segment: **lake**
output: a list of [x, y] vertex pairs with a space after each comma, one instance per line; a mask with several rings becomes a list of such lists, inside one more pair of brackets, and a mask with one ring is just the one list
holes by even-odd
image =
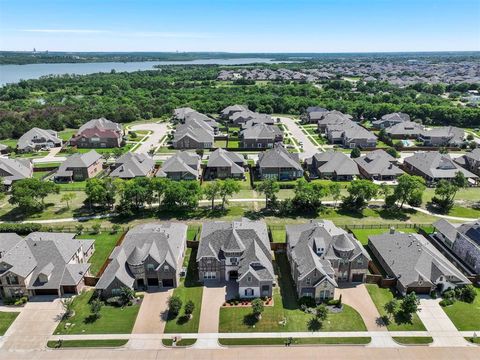
[[81, 75], [103, 72], [109, 72], [113, 69], [118, 72], [131, 72], [141, 70], [152, 70], [155, 65], [205, 65], [209, 64], [228, 65], [239, 65], [257, 63], [280, 63], [283, 61], [276, 61], [271, 59], [259, 58], [244, 58], [240, 59], [209, 59], [186, 61], [156, 61], [134, 62], [109, 62], [87, 63], [61, 63], [14, 65], [0, 65], [0, 86], [10, 83], [15, 83], [21, 80], [36, 79], [48, 75], [76, 74]]

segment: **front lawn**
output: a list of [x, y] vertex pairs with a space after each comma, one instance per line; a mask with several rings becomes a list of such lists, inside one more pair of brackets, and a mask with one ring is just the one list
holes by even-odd
[[95, 276], [99, 271], [113, 250], [118, 240], [122, 234], [120, 233], [112, 234], [108, 232], [103, 232], [99, 234], [90, 234], [88, 233], [76, 236], [77, 239], [91, 239], [95, 240], [94, 247], [95, 245], [95, 250], [92, 256], [89, 260], [90, 264], [91, 262], [90, 273]]
[[[197, 333], [198, 331], [202, 302], [203, 288], [202, 284], [198, 282], [198, 274], [196, 260], [197, 249], [187, 248], [183, 266], [187, 266], [187, 274], [185, 278], [180, 280], [180, 284], [173, 292], [173, 296], [178, 296], [182, 301], [183, 306], [179, 315], [175, 318], [168, 316], [165, 328], [164, 333]], [[192, 300], [195, 305], [192, 318], [188, 320], [184, 313], [184, 306], [188, 300]]]
[[[381, 288], [375, 284], [366, 284], [367, 289], [377, 309], [381, 316], [386, 316], [387, 314], [384, 308], [385, 304], [394, 298], [394, 295], [391, 289], [385, 288]], [[415, 313], [409, 321], [401, 318], [402, 317], [396, 317], [390, 321], [390, 322], [387, 326], [388, 330], [393, 331], [424, 331], [426, 330], [423, 324], [417, 314]]]
[[55, 341], [47, 341], [47, 347], [55, 349], [66, 348], [77, 348], [84, 347], [88, 348], [107, 347], [105, 348], [114, 347], [120, 347], [126, 344], [129, 341], [126, 339], [99, 339], [95, 340], [62, 340], [61, 342]]
[[[294, 284], [290, 274], [289, 264], [285, 254], [280, 253], [276, 253], [274, 264], [275, 270], [278, 276], [278, 285], [274, 290], [274, 305], [265, 307], [261, 320], [257, 321], [253, 315], [250, 307], [222, 307], [220, 310], [220, 317], [219, 332], [260, 332], [305, 331], [314, 330], [309, 327], [309, 321], [314, 317], [302, 311], [299, 306], [297, 301]], [[329, 312], [328, 316], [318, 331], [366, 331], [366, 327], [358, 312], [344, 303], [342, 312], [338, 313]], [[281, 324], [285, 321], [285, 325]]]
[[[140, 306], [139, 304], [125, 307], [116, 307], [104, 305], [100, 311], [100, 318], [94, 321], [92, 319], [90, 305], [89, 303], [95, 290], [89, 290], [75, 297], [73, 303], [75, 315], [68, 319], [63, 319], [57, 327], [54, 333], [55, 335], [78, 334], [130, 334], [133, 328]], [[71, 325], [66, 326], [67, 322]]]
[[[175, 344], [176, 347], [183, 347], [190, 346], [194, 344], [195, 344], [197, 339], [179, 339], [181, 340], [177, 340]], [[173, 339], [162, 339], [162, 343], [164, 346], [171, 347], [173, 346]]]
[[461, 301], [457, 300], [454, 304], [443, 308], [443, 309], [450, 319], [452, 321], [459, 331], [476, 331], [480, 330], [480, 288], [476, 288], [477, 295], [473, 303], [468, 303]]
[[433, 338], [431, 337], [392, 337], [394, 341], [402, 345], [425, 345], [429, 344], [433, 342]]
[[[368, 237], [374, 235], [378, 235], [383, 234], [390, 231], [389, 230], [388, 228], [380, 228], [378, 229], [353, 229], [351, 230], [356, 239], [360, 241], [364, 246], [368, 244]], [[399, 228], [395, 231], [401, 232], [408, 233], [416, 233], [418, 229], [414, 228]]]
[[15, 320], [16, 318], [19, 314], [19, 312], [0, 312], [0, 336], [3, 336], [10, 326]]
[[[338, 344], [349, 345], [364, 345], [371, 342], [371, 337], [306, 337], [304, 338], [293, 338], [291, 345], [334, 345]], [[271, 345], [284, 345], [290, 339], [280, 337], [278, 338], [219, 338], [220, 345], [229, 346], [243, 346], [256, 345], [260, 346]]]

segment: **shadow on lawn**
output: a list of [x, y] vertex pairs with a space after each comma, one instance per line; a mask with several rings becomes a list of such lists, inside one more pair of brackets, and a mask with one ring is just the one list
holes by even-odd
[[274, 268], [276, 273], [278, 277], [278, 284], [279, 282], [281, 296], [284, 309], [293, 310], [299, 309], [296, 293], [290, 273], [290, 267], [285, 253], [275, 252]]

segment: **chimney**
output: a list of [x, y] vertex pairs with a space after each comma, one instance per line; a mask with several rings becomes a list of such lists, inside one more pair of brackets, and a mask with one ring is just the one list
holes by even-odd
[[393, 227], [390, 227], [390, 234], [394, 234], [395, 232], [395, 227], [391, 226]]

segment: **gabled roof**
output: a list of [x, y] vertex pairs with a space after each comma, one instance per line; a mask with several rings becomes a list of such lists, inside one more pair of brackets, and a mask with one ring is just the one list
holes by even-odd
[[69, 171], [68, 169], [75, 168], [87, 168], [89, 167], [101, 159], [103, 157], [94, 150], [92, 150], [86, 153], [77, 153], [70, 156], [61, 164], [56, 174], [57, 176], [61, 176]]
[[384, 176], [399, 176], [405, 173], [396, 164], [394, 164], [396, 160], [391, 155], [380, 149], [380, 150], [371, 151], [365, 155], [355, 159], [354, 160], [362, 170], [363, 169], [368, 175], [376, 175], [378, 174]]
[[207, 167], [230, 167], [232, 173], [244, 173], [244, 167], [243, 169], [244, 159], [241, 154], [227, 151], [221, 148], [219, 148], [210, 154], [207, 165]]
[[113, 171], [108, 175], [112, 177], [127, 178], [142, 177], [146, 176], [151, 173], [155, 166], [155, 161], [151, 158], [144, 154], [136, 154], [129, 152], [127, 152], [116, 160], [115, 167]]
[[318, 153], [313, 156], [318, 165], [317, 171], [320, 173], [334, 173], [338, 175], [358, 175], [359, 171], [356, 163], [347, 155], [342, 152], [338, 151], [329, 150], [329, 151]]
[[469, 241], [480, 250], [480, 220], [475, 221], [462, 224], [455, 224], [455, 225], [444, 219], [440, 219], [432, 225], [448, 239], [453, 243], [460, 237], [463, 237]]
[[464, 130], [459, 128], [450, 126], [440, 127], [425, 130], [422, 132], [422, 136], [426, 137], [447, 139], [449, 144], [453, 145], [462, 143], [464, 140], [465, 134]]
[[297, 153], [289, 153], [281, 144], [276, 144], [273, 148], [265, 151], [259, 154], [258, 163], [259, 168], [292, 168], [300, 171], [303, 170], [299, 160], [299, 157]]
[[0, 157], [0, 171], [4, 174], [3, 176], [4, 184], [10, 184], [14, 181], [32, 177], [33, 170], [32, 163], [27, 159], [15, 159]]
[[122, 125], [118, 124], [103, 117], [98, 119], [93, 119], [89, 121], [83, 125], [79, 128], [78, 133], [81, 133], [88, 129], [93, 129], [95, 128], [100, 130], [103, 131], [109, 130], [118, 132], [122, 132]]
[[385, 129], [386, 133], [392, 135], [400, 136], [404, 135], [409, 136], [416, 136], [421, 134], [424, 130], [424, 126], [415, 122], [407, 121], [406, 121], [404, 122], [397, 123]]
[[237, 105], [232, 105], [225, 108], [221, 111], [221, 114], [224, 116], [228, 116], [236, 112], [244, 111], [249, 109], [244, 105], [240, 105], [236, 104]]
[[404, 158], [404, 163], [408, 164], [415, 168], [422, 173], [432, 178], [453, 178], [457, 172], [461, 172], [468, 178], [477, 178], [477, 176], [455, 163], [448, 154], [443, 154], [433, 151], [435, 152], [426, 152], [416, 153], [410, 157]]
[[276, 136], [280, 136], [284, 133], [275, 125], [270, 125], [263, 123], [254, 124], [245, 128], [245, 129], [241, 131], [241, 137], [244, 139], [251, 139], [258, 140], [262, 139], [275, 140]]
[[50, 142], [54, 144], [61, 144], [62, 140], [57, 137], [57, 133], [52, 130], [46, 130], [35, 127], [28, 131], [20, 137], [17, 143], [17, 148], [20, 150], [26, 149], [26, 148], [35, 146], [34, 140], [44, 143]]
[[156, 177], [163, 175], [162, 172], [166, 174], [176, 172], [186, 172], [190, 173], [196, 177], [198, 176], [198, 169], [200, 162], [200, 157], [196, 154], [191, 152], [185, 151], [179, 151], [164, 162], [161, 168], [161, 172], [159, 175], [158, 171]]
[[189, 107], [182, 107], [184, 108], [180, 108], [174, 109], [173, 113], [175, 118], [179, 120], [184, 120], [187, 114], [193, 112], [195, 112], [195, 110]]

